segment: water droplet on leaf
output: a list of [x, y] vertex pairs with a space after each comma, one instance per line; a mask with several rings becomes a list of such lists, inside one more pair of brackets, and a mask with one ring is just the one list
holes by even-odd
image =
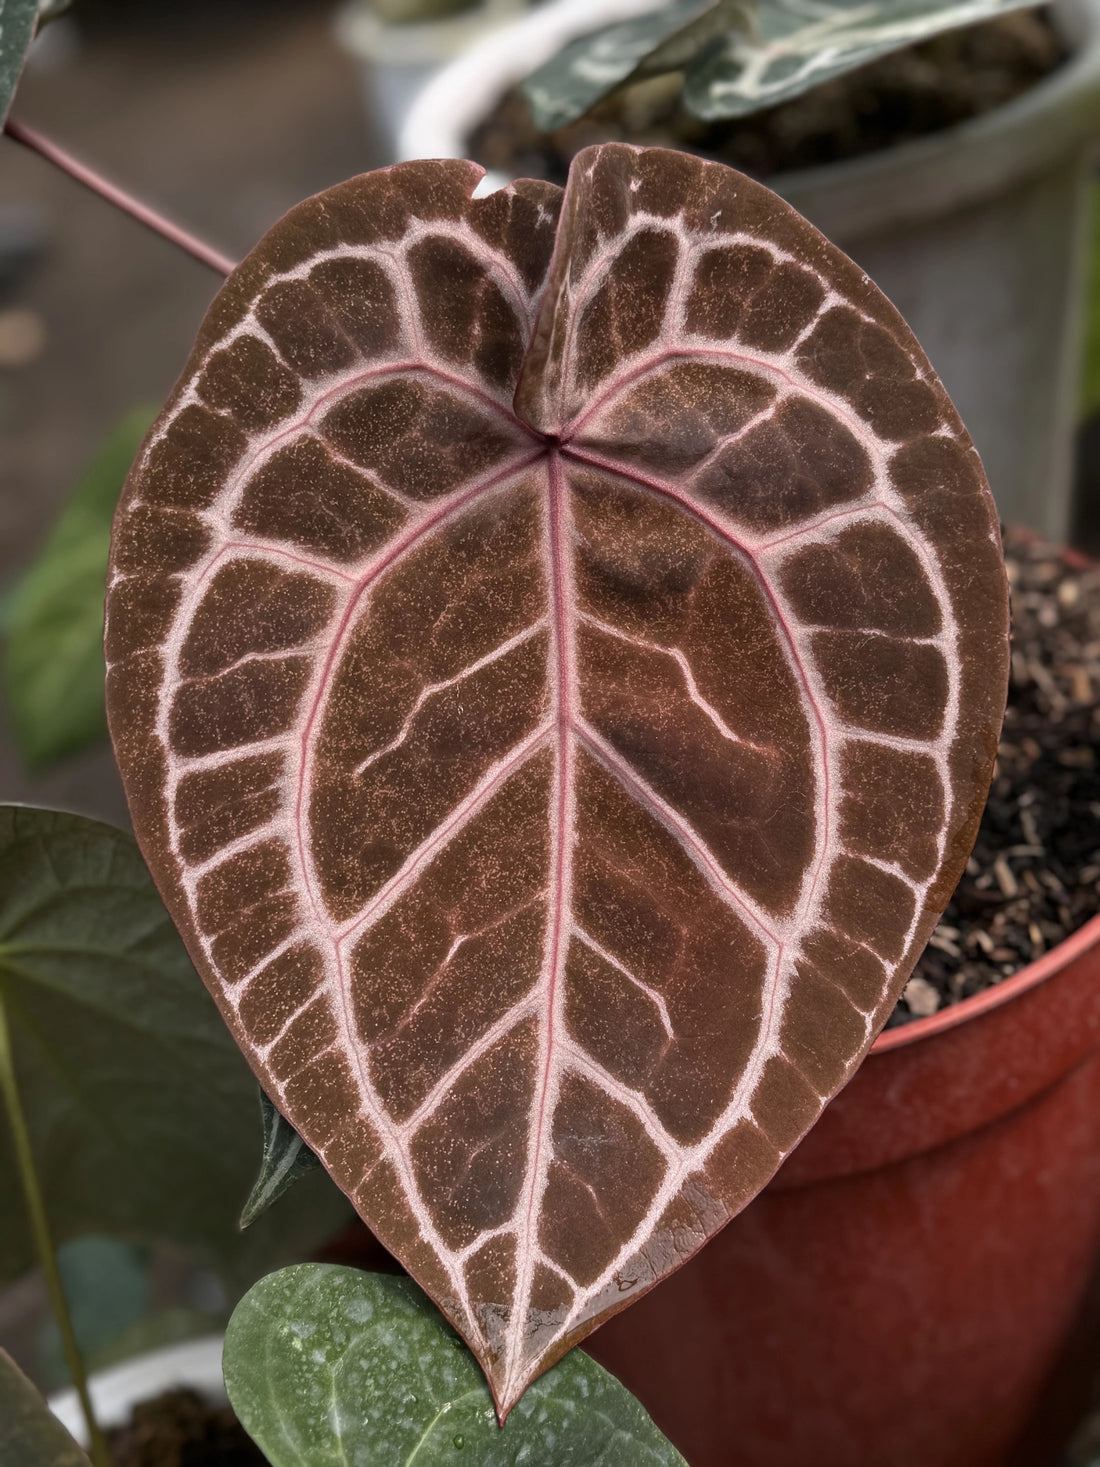
[[453, 1443], [456, 1449], [462, 1449], [464, 1446], [464, 1437], [461, 1435], [455, 1435], [453, 1439]]

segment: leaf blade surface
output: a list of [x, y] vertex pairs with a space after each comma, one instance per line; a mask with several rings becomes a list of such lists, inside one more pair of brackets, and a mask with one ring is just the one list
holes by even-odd
[[88, 1467], [88, 1458], [62, 1424], [51, 1412], [46, 1402], [6, 1352], [0, 1349], [0, 1462], [7, 1467]]
[[[94, 820], [24, 807], [0, 806], [0, 985], [11, 1030], [16, 1069], [51, 1227], [58, 1242], [92, 1233], [177, 1243], [218, 1262], [230, 1277], [247, 1278], [300, 1247], [317, 1247], [343, 1220], [339, 1196], [319, 1193], [286, 1203], [291, 1212], [264, 1225], [254, 1243], [238, 1238], [235, 1218], [248, 1185], [256, 1140], [254, 1086], [187, 958], [130, 835]], [[35, 1260], [5, 1117], [0, 1120], [0, 1279], [16, 1277]]]
[[0, 126], [5, 121], [34, 32], [38, 11], [37, 0], [0, 0]]
[[939, 3], [914, 3], [910, 0], [878, 0], [874, 3], [807, 4], [802, 0], [769, 0], [760, 6], [757, 32], [729, 31], [719, 44], [693, 62], [683, 84], [685, 108], [706, 121], [743, 116], [793, 99], [805, 91], [885, 55], [952, 30], [976, 24], [1026, 6], [1025, 0], [943, 0]]
[[237, 1308], [226, 1335], [224, 1362], [227, 1389], [238, 1417], [275, 1467], [368, 1461], [379, 1467], [431, 1467], [467, 1461], [479, 1467], [506, 1467], [533, 1461], [569, 1467], [683, 1467], [683, 1459], [659, 1432], [635, 1398], [593, 1360], [576, 1351], [540, 1381], [500, 1429], [483, 1378], [460, 1340], [410, 1280], [314, 1263], [285, 1269], [258, 1282]]
[[411, 164], [348, 183], [295, 210], [234, 276], [214, 306], [181, 384], [133, 471], [116, 531], [108, 632], [109, 712], [138, 832], [173, 914], [261, 1083], [391, 1249], [471, 1343], [504, 1410], [572, 1343], [688, 1257], [763, 1185], [871, 1044], [962, 867], [990, 774], [1006, 674], [1006, 600], [995, 518], [974, 449], [909, 331], [859, 270], [770, 192], [722, 167], [676, 154], [608, 146], [579, 156], [566, 195], [530, 181], [476, 201], [472, 164]]

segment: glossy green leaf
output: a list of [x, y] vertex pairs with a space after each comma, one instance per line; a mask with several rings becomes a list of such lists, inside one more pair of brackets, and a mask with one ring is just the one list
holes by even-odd
[[[252, 1175], [258, 1138], [254, 1081], [193, 969], [130, 836], [85, 817], [0, 805], [0, 994], [11, 1026], [16, 1068], [56, 1241], [91, 1232], [140, 1239], [164, 1239], [197, 1249], [232, 1277], [243, 1279], [316, 1246], [340, 1226], [347, 1214], [346, 1203], [322, 1174], [242, 1239], [236, 1221]], [[6, 1126], [0, 1123], [0, 1279], [20, 1273], [32, 1259]]]
[[659, 1432], [638, 1401], [617, 1380], [582, 1352], [574, 1351], [532, 1385], [500, 1428], [484, 1377], [463, 1343], [412, 1280], [329, 1265], [308, 1264], [287, 1268], [258, 1282], [239, 1304], [227, 1331], [223, 1361], [227, 1388], [235, 1412], [274, 1467], [339, 1467], [352, 1462], [378, 1467], [614, 1467], [686, 1467], [681, 1456]]
[[790, 100], [814, 86], [896, 50], [1030, 4], [1030, 0], [900, 0], [871, 0], [867, 3], [837, 3], [831, 0], [762, 0], [753, 35], [730, 31], [689, 70], [683, 89], [686, 109], [707, 121], [737, 117]]
[[7, 643], [4, 672], [8, 699], [19, 747], [27, 763], [37, 768], [105, 738], [103, 635], [103, 605], [112, 516], [126, 472], [152, 419], [152, 412], [144, 407], [128, 415], [105, 442], [55, 526], [38, 559], [12, 593], [6, 613]]
[[701, 21], [724, 10], [722, 0], [674, 0], [670, 4], [577, 38], [527, 78], [521, 86], [537, 127], [546, 133], [578, 119], [622, 84], [652, 72], [645, 64], [648, 57], [662, 55], [673, 42], [686, 42]]
[[50, 1411], [44, 1399], [6, 1353], [0, 1349], [0, 1467], [88, 1467], [88, 1458], [64, 1427]]
[[706, 120], [733, 118], [774, 106], [889, 52], [1027, 5], [1029, 0], [825, 0], [757, 0], [750, 10], [732, 0], [711, 0], [709, 6], [680, 0], [670, 6], [605, 28], [573, 41], [523, 83], [537, 126], [547, 131], [574, 121], [624, 83], [665, 72], [686, 70], [682, 99], [687, 110]]
[[280, 1113], [261, 1088], [259, 1094], [263, 1133], [263, 1148], [260, 1172], [241, 1215], [240, 1228], [247, 1228], [297, 1181], [321, 1165], [320, 1161], [294, 1128]]
[[37, 13], [37, 0], [0, 0], [0, 125], [6, 117], [35, 28]]

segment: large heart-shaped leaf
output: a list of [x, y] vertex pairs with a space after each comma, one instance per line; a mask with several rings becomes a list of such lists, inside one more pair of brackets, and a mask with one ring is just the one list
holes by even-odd
[[[344, 1220], [343, 1199], [328, 1184], [323, 1192], [308, 1186], [242, 1239], [236, 1221], [251, 1179], [259, 1132], [254, 1083], [189, 962], [130, 835], [79, 816], [0, 805], [0, 993], [11, 1034], [16, 1071], [51, 1226], [58, 1241], [95, 1232], [184, 1244], [218, 1263], [231, 1278], [247, 1278], [324, 1241]], [[17, 1274], [35, 1258], [5, 1118], [0, 1107], [0, 1281]]]
[[665, 72], [686, 71], [682, 97], [687, 110], [708, 121], [744, 116], [795, 98], [810, 88], [896, 50], [1031, 4], [1034, 0], [708, 0], [675, 0], [643, 15], [606, 26], [573, 40], [522, 83], [537, 126], [546, 132], [575, 121], [624, 83]]
[[233, 275], [208, 314], [191, 361], [132, 472], [116, 524], [108, 608], [108, 711], [140, 841], [193, 955], [264, 1087], [386, 1244], [438, 1302], [484, 1364], [502, 1409], [569, 1346], [688, 1257], [765, 1183], [871, 1044], [963, 866], [989, 779], [1006, 682], [1006, 590], [994, 510], [974, 449], [909, 330], [860, 271], [772, 193], [722, 166], [675, 153], [612, 146], [579, 154], [566, 192], [530, 180], [475, 200], [479, 168], [463, 162], [414, 162], [348, 182], [292, 210]]
[[227, 1389], [236, 1414], [274, 1467], [334, 1467], [351, 1462], [380, 1467], [522, 1467], [687, 1467], [682, 1457], [660, 1433], [638, 1401], [615, 1378], [582, 1352], [573, 1352], [535, 1386], [501, 1430], [484, 1381], [468, 1351], [411, 1280], [329, 1265], [308, 1264], [282, 1270], [258, 1282], [236, 1308], [226, 1335], [223, 1363]]

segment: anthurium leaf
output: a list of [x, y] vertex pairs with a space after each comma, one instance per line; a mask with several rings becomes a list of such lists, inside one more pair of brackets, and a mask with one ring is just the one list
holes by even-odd
[[108, 710], [138, 836], [194, 959], [267, 1093], [351, 1197], [372, 1231], [437, 1301], [485, 1366], [501, 1407], [590, 1330], [691, 1255], [763, 1186], [873, 1042], [966, 861], [991, 773], [1007, 678], [1007, 593], [994, 508], [974, 448], [910, 331], [862, 272], [769, 191], [714, 162], [615, 145], [579, 153], [566, 192], [532, 180], [474, 199], [480, 169], [461, 161], [409, 163], [350, 181], [292, 210], [229, 279], [130, 477], [116, 523], [108, 611]]
[[20, 749], [27, 763], [37, 768], [105, 737], [103, 638], [103, 606], [112, 516], [128, 469], [154, 414], [144, 407], [129, 414], [108, 438], [59, 519], [40, 556], [9, 597], [5, 617], [7, 640], [4, 668], [7, 696]]
[[[254, 1083], [195, 974], [130, 836], [92, 820], [42, 810], [0, 806], [0, 994], [12, 1033], [16, 1067], [51, 1224], [59, 1240], [89, 1233], [168, 1240], [198, 1249], [233, 1273], [251, 1275], [325, 1239], [346, 1215], [338, 1192], [308, 1188], [241, 1240], [236, 1217], [250, 1180], [258, 1136]], [[0, 1115], [0, 1278], [11, 1278], [32, 1261], [6, 1122]]]
[[521, 89], [529, 104], [536, 127], [549, 132], [576, 120], [628, 80], [662, 70], [660, 58], [667, 57], [666, 70], [681, 69], [729, 23], [729, 0], [673, 0], [669, 4], [578, 37], [524, 80]]
[[238, 1305], [226, 1334], [223, 1362], [227, 1391], [237, 1416], [274, 1467], [331, 1467], [358, 1461], [376, 1467], [518, 1467], [523, 1464], [560, 1467], [687, 1467], [682, 1457], [660, 1433], [638, 1401], [607, 1370], [575, 1350], [535, 1384], [500, 1428], [483, 1375], [462, 1342], [412, 1280], [330, 1265], [308, 1264], [287, 1268], [258, 1282]]
[[263, 1147], [260, 1172], [242, 1211], [239, 1227], [247, 1228], [297, 1181], [319, 1166], [320, 1162], [291, 1125], [286, 1121], [261, 1089], [259, 1093], [263, 1135]]
[[1030, 7], [1032, 0], [867, 0], [760, 0], [755, 25], [751, 31], [731, 29], [688, 70], [682, 95], [687, 110], [708, 121], [741, 116], [790, 100], [816, 85], [898, 49], [924, 41], [940, 33], [971, 25], [1014, 9]]
[[6, 118], [35, 28], [38, 10], [37, 0], [0, 0], [0, 126]]
[[6, 1352], [0, 1349], [0, 1467], [89, 1467], [89, 1460], [62, 1424], [52, 1413], [43, 1398]]

